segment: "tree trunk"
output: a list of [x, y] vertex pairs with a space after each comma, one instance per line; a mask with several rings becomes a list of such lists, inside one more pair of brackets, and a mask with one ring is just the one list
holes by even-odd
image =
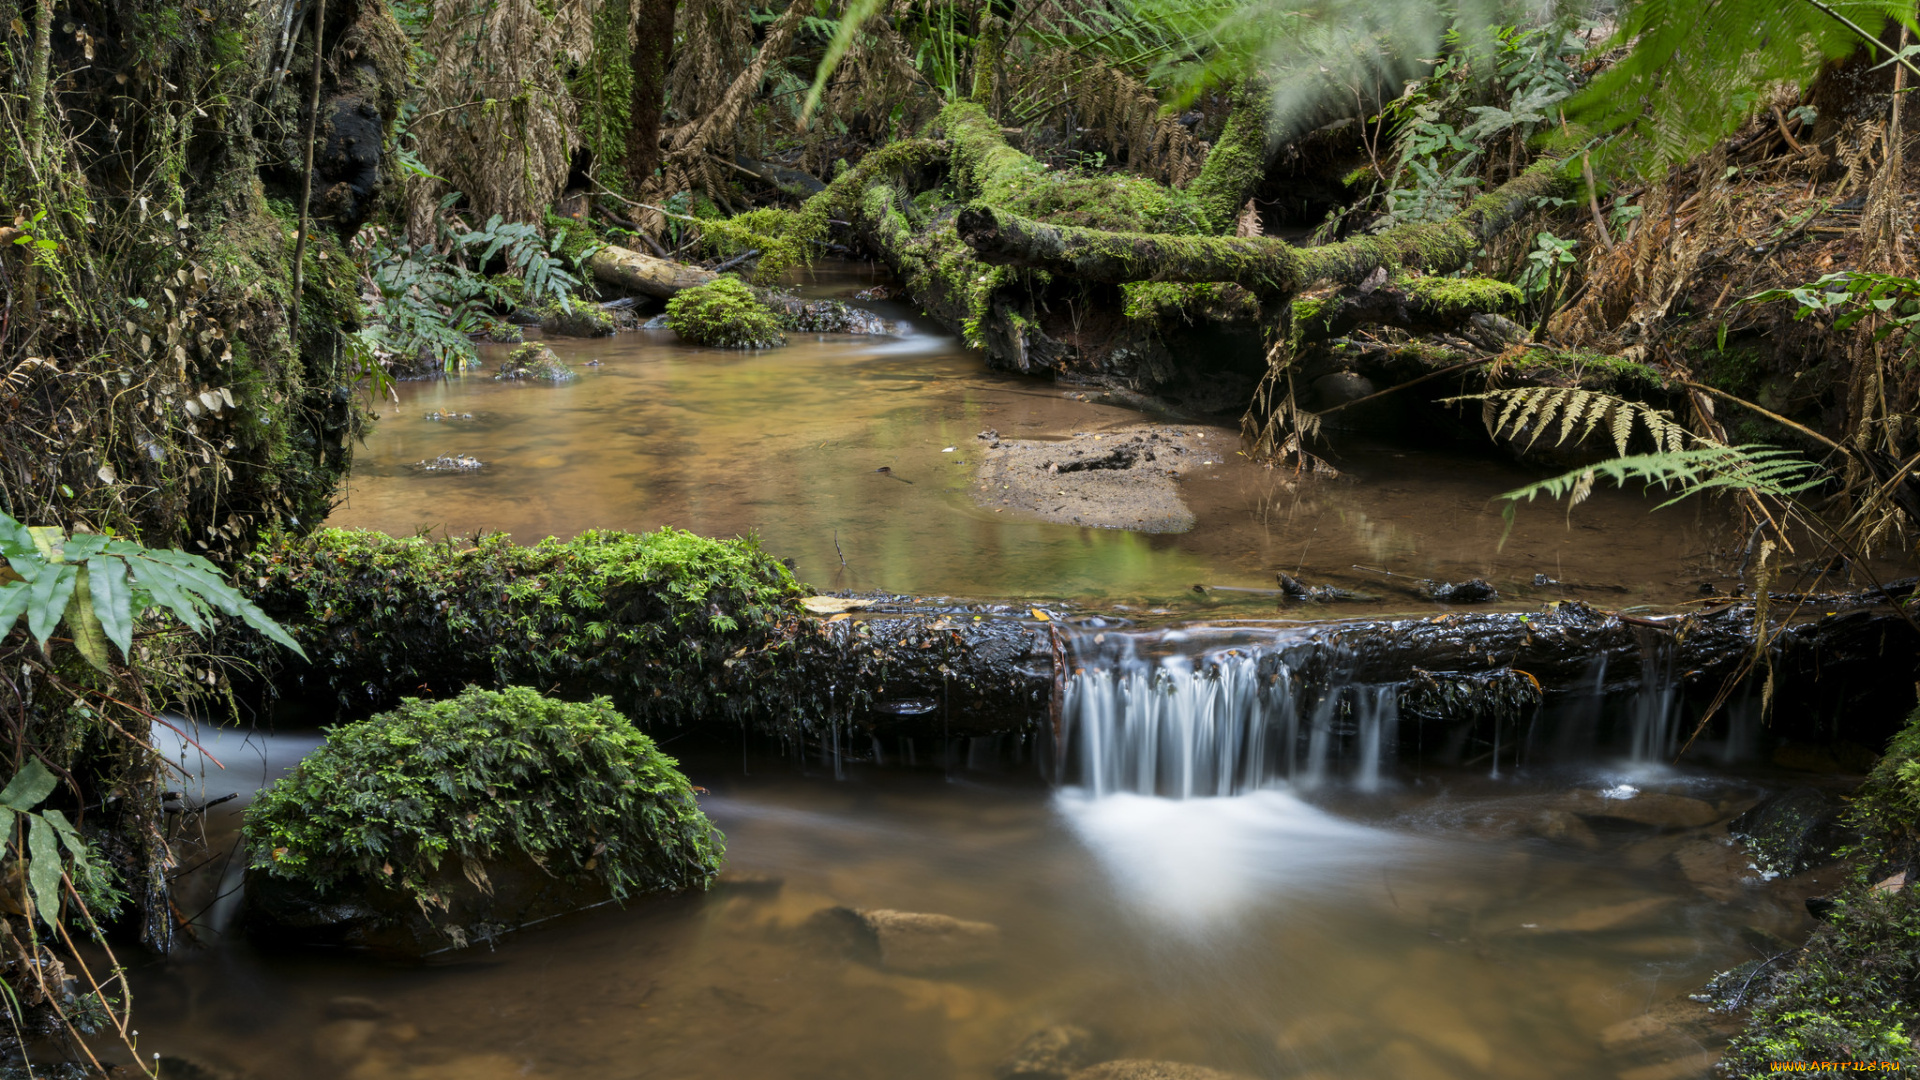
[[1262, 182], [1269, 159], [1270, 139], [1269, 125], [1270, 103], [1268, 90], [1261, 81], [1250, 79], [1242, 86], [1234, 106], [1217, 141], [1208, 152], [1200, 173], [1186, 189], [1200, 202], [1216, 234], [1232, 234], [1243, 206]]
[[661, 159], [660, 126], [666, 90], [666, 78], [672, 55], [674, 23], [678, 0], [633, 0], [632, 90], [626, 166], [631, 190], [637, 191], [658, 165]]

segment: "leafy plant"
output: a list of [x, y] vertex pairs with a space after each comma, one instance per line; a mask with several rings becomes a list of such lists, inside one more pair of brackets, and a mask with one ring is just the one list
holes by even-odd
[[1843, 332], [1869, 319], [1874, 342], [1896, 337], [1901, 350], [1910, 351], [1920, 346], [1920, 280], [1899, 275], [1858, 271], [1842, 271], [1823, 276], [1810, 284], [1761, 292], [1740, 300], [1740, 304], [1757, 304], [1791, 298], [1797, 305], [1794, 315], [1796, 322], [1820, 314], [1833, 315], [1833, 329]]
[[1532, 449], [1559, 418], [1559, 432], [1552, 445], [1564, 445], [1571, 436], [1577, 445], [1604, 422], [1619, 455], [1625, 456], [1632, 433], [1638, 427], [1645, 430], [1663, 453], [1677, 451], [1694, 438], [1664, 410], [1657, 410], [1605, 393], [1580, 388], [1547, 386], [1511, 388], [1444, 399], [1443, 404], [1477, 400], [1486, 403], [1486, 423], [1490, 435], [1517, 441], [1524, 434], [1528, 435], [1524, 449]]
[[1824, 477], [1818, 466], [1789, 450], [1759, 445], [1733, 446], [1710, 444], [1684, 449], [1618, 457], [1517, 488], [1497, 496], [1506, 503], [1503, 513], [1510, 531], [1518, 503], [1544, 494], [1550, 498], [1568, 497], [1570, 509], [1586, 499], [1598, 479], [1609, 479], [1622, 486], [1635, 481], [1676, 493], [1655, 509], [1664, 508], [1689, 497], [1713, 491], [1739, 492], [1787, 500], [1822, 483]]
[[61, 811], [55, 809], [35, 810], [55, 789], [58, 779], [36, 758], [30, 758], [0, 793], [0, 833], [12, 844], [14, 857], [25, 863], [26, 896], [31, 899], [33, 911], [50, 926], [56, 926], [61, 906], [60, 882], [66, 865], [61, 852], [63, 845], [75, 864], [74, 881], [98, 873], [90, 865], [90, 848]]
[[1578, 262], [1574, 252], [1579, 242], [1575, 239], [1563, 239], [1548, 231], [1537, 233], [1535, 246], [1529, 253], [1517, 284], [1532, 299], [1553, 292], [1557, 292], [1569, 268]]
[[272, 640], [304, 656], [298, 643], [222, 578], [219, 569], [204, 558], [181, 551], [153, 549], [104, 534], [81, 533], [70, 536], [54, 527], [29, 528], [0, 512], [0, 554], [4, 554], [9, 570], [0, 586], [0, 627], [9, 632], [24, 615], [30, 633], [44, 650], [55, 628], [65, 624], [77, 649], [90, 664], [104, 672], [110, 669], [109, 641], [131, 662], [133, 628], [140, 614], [153, 607], [165, 608], [196, 633], [207, 633], [209, 611], [219, 611], [243, 621]]

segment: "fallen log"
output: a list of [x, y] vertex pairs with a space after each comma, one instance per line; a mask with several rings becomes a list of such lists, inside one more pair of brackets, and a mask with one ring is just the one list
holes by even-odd
[[659, 258], [614, 245], [605, 245], [595, 250], [588, 258], [588, 268], [599, 281], [628, 291], [660, 299], [669, 299], [680, 291], [710, 283], [718, 278], [720, 274], [681, 263]]
[[1040, 221], [1013, 213], [988, 201], [977, 201], [960, 212], [957, 222], [960, 237], [988, 264], [1043, 270], [1089, 282], [1120, 283], [1143, 281], [1195, 283], [1230, 281], [1264, 294], [1291, 295], [1319, 280], [1358, 285], [1381, 268], [1441, 273], [1463, 267], [1486, 242], [1521, 220], [1539, 198], [1551, 194], [1563, 184], [1561, 160], [1544, 158], [1504, 185], [1477, 198], [1461, 213], [1443, 222], [1397, 226], [1378, 234], [1307, 249], [1273, 237], [1194, 237], [1145, 232], [1116, 232]]
[[[606, 532], [524, 548], [495, 537], [464, 547], [325, 529], [253, 558], [254, 599], [302, 642], [309, 664], [275, 669], [283, 691], [359, 714], [389, 707], [403, 695], [446, 695], [470, 685], [535, 684], [573, 698], [607, 694], [639, 724], [736, 731], [747, 724], [792, 738], [844, 727], [932, 738], [1049, 731], [1059, 683], [1070, 674], [1102, 667], [1102, 656], [1196, 651], [1196, 641], [1255, 653], [1268, 676], [1283, 668], [1296, 687], [1396, 686], [1407, 715], [1454, 721], [1500, 705], [1475, 689], [1528, 681], [1548, 697], [1676, 683], [1690, 697], [1711, 698], [1753, 650], [1754, 616], [1750, 603], [1661, 618], [1629, 616], [1570, 601], [1536, 611], [1184, 627], [1176, 647], [1162, 630], [1073, 630], [1056, 609], [1043, 620], [1025, 606], [882, 599], [825, 620], [800, 612], [798, 585], [751, 543], [706, 541], [669, 531], [642, 537]], [[1770, 639], [1777, 712], [1786, 723], [1817, 726], [1853, 709], [1852, 725], [1868, 721], [1858, 703], [1911, 692], [1920, 634], [1876, 597], [1870, 606], [1821, 605], [1832, 614], [1774, 629]], [[685, 561], [674, 578], [658, 567], [668, 557]], [[1889, 724], [1905, 712], [1885, 709]]]

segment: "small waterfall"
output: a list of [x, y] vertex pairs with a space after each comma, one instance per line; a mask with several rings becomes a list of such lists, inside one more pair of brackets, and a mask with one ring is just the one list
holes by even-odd
[[1629, 705], [1631, 759], [1640, 762], [1666, 762], [1677, 752], [1677, 724], [1681, 701], [1680, 685], [1675, 672], [1674, 650], [1670, 637], [1655, 635], [1643, 629], [1641, 633], [1642, 673], [1639, 686]]
[[1131, 641], [1115, 634], [1121, 645], [1077, 667], [1067, 683], [1063, 714], [1082, 783], [1094, 797], [1125, 793], [1185, 798], [1244, 794], [1283, 779], [1308, 788], [1335, 779], [1350, 779], [1360, 790], [1377, 791], [1383, 780], [1382, 762], [1392, 750], [1400, 720], [1394, 687], [1333, 684], [1310, 694], [1274, 648], [1236, 648], [1195, 656], [1139, 657]]

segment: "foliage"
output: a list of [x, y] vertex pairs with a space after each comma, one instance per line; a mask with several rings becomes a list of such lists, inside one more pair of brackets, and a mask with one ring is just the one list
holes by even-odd
[[164, 608], [197, 633], [207, 632], [209, 609], [229, 614], [297, 653], [301, 647], [277, 624], [223, 580], [219, 569], [202, 557], [178, 551], [158, 550], [103, 534], [83, 533], [67, 536], [58, 527], [29, 528], [0, 511], [0, 550], [10, 570], [0, 588], [0, 637], [11, 631], [21, 616], [44, 651], [55, 628], [64, 622], [75, 646], [93, 667], [108, 672], [111, 658], [105, 647], [110, 640], [130, 663], [135, 620], [149, 608]]
[[1636, 0], [1626, 5], [1608, 47], [1626, 47], [1626, 55], [1602, 71], [1566, 105], [1567, 117], [1592, 131], [1613, 136], [1602, 150], [1616, 161], [1649, 179], [1698, 155], [1742, 124], [1781, 82], [1803, 89], [1824, 62], [1848, 57], [1862, 46], [1864, 38], [1877, 39], [1891, 19], [1913, 25], [1914, 6], [1904, 0]]
[[1517, 284], [1530, 299], [1551, 293], [1557, 294], [1577, 260], [1573, 253], [1579, 244], [1577, 240], [1560, 238], [1547, 230], [1537, 233], [1535, 247], [1529, 253]]
[[666, 311], [667, 326], [682, 338], [692, 343], [722, 348], [755, 349], [770, 348], [786, 344], [778, 316], [756, 299], [750, 289], [736, 278], [723, 276], [710, 283], [682, 291], [668, 301]]
[[1531, 501], [1542, 493], [1551, 498], [1568, 497], [1570, 507], [1586, 499], [1597, 479], [1609, 479], [1622, 486], [1635, 481], [1678, 493], [1655, 509], [1661, 508], [1695, 495], [1717, 491], [1744, 493], [1785, 500], [1821, 484], [1824, 478], [1818, 467], [1792, 451], [1759, 445], [1733, 446], [1706, 443], [1685, 449], [1667, 449], [1652, 453], [1618, 457], [1517, 488], [1497, 497], [1507, 503], [1504, 513], [1510, 528], [1519, 500]]
[[[56, 927], [62, 907], [60, 884], [67, 867], [60, 849], [64, 848], [72, 862], [71, 880], [95, 877], [100, 871], [92, 865], [94, 855], [62, 811], [50, 808], [34, 810], [53, 793], [59, 781], [39, 760], [30, 758], [0, 793], [0, 833], [13, 847], [15, 859], [25, 862], [26, 897], [31, 899], [33, 912], [51, 927]], [[22, 846], [20, 838], [22, 831], [26, 843]]]
[[601, 697], [583, 705], [557, 701], [522, 686], [496, 692], [475, 687], [444, 701], [404, 700], [397, 709], [327, 731], [327, 740], [284, 778], [262, 790], [245, 815], [253, 869], [323, 887], [354, 879], [384, 883], [427, 907], [447, 908], [450, 874], [440, 873], [451, 858], [476, 885], [486, 882], [485, 863], [522, 854], [545, 872], [566, 880], [597, 878], [617, 900], [634, 894], [706, 885], [719, 868], [724, 840], [696, 805], [691, 785], [668, 756]]
[[1846, 331], [1866, 320], [1870, 324], [1874, 342], [1895, 338], [1902, 353], [1910, 353], [1920, 345], [1920, 280], [1900, 275], [1850, 270], [1825, 275], [1810, 284], [1767, 290], [1742, 299], [1741, 304], [1759, 304], [1791, 298], [1797, 304], [1794, 315], [1796, 322], [1817, 315], [1832, 315], [1834, 331]]
[[524, 548], [501, 536], [480, 537], [469, 547], [346, 530], [326, 530], [255, 554], [248, 567], [260, 606], [289, 626], [313, 659], [315, 674], [335, 687], [339, 705], [352, 711], [389, 702], [428, 683], [441, 688], [474, 684], [578, 687], [609, 695], [638, 722], [679, 722], [710, 717], [783, 720], [822, 688], [795, 689], [778, 639], [806, 590], [752, 538], [722, 541], [667, 528], [646, 535], [592, 530], [564, 543], [554, 538]]

